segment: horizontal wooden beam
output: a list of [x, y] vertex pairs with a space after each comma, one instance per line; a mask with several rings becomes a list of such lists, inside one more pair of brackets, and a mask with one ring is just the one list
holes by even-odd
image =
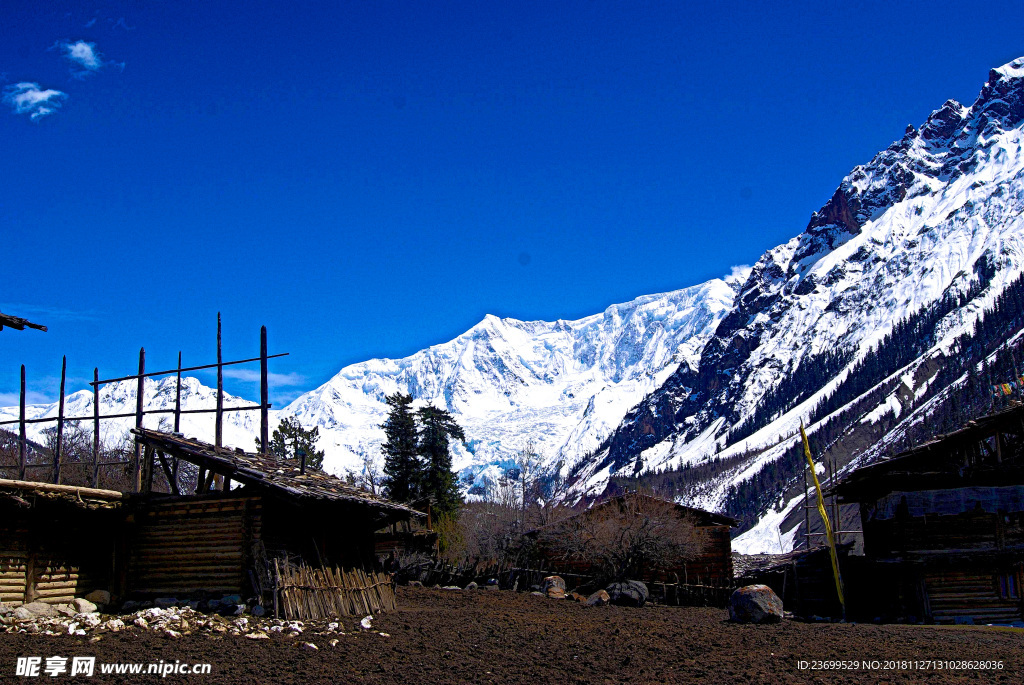
[[[106, 419], [136, 417], [136, 412], [120, 414], [82, 417], [64, 417], [63, 422], [76, 421], [94, 421], [97, 417], [101, 420]], [[264, 405], [244, 405], [236, 407], [226, 407], [222, 409], [223, 412], [246, 411], [262, 409]], [[201, 409], [181, 410], [179, 414], [215, 413], [217, 408]], [[143, 410], [143, 415], [162, 414], [175, 414], [175, 409], [157, 409], [155, 410]], [[58, 421], [58, 417], [45, 417], [47, 418], [26, 419], [24, 423], [41, 423]], [[0, 425], [18, 424], [21, 420], [0, 421]], [[272, 408], [273, 404], [268, 404], [267, 409]]]
[[106, 499], [124, 499], [124, 494], [117, 491], [101, 489], [27, 481], [12, 480], [0, 478], [0, 488], [12, 488], [22, 490], [29, 490], [67, 494], [75, 494], [87, 497], [94, 497]]
[[[217, 368], [219, 364], [213, 364], [162, 371], [150, 372], [141, 375], [144, 377], [148, 377], [175, 374], [190, 371]], [[139, 374], [127, 376], [90, 382], [90, 385], [99, 385], [127, 380], [133, 380], [139, 378]], [[262, 361], [261, 357], [225, 362], [219, 366], [223, 366]], [[270, 359], [287, 356], [291, 353], [281, 353], [273, 355], [269, 355], [265, 358]]]

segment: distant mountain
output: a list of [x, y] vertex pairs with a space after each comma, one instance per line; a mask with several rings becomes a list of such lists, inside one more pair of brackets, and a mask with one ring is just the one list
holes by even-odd
[[[1024, 57], [993, 70], [975, 102], [968, 107], [951, 100], [865, 165], [854, 168], [824, 206], [812, 216], [803, 234], [763, 254], [742, 286], [734, 306], [704, 348], [698, 365], [679, 368], [661, 387], [633, 409], [592, 460], [571, 474], [580, 492], [603, 488], [604, 473], [627, 475], [718, 462], [717, 475], [691, 488], [694, 501], [764, 520], [770, 507], [797, 506], [792, 489], [801, 460], [793, 438], [801, 418], [809, 420], [820, 445], [843, 464], [864, 462], [890, 450], [913, 424], [919, 424], [941, 404], [935, 397], [968, 383], [967, 356], [977, 365], [993, 352], [971, 345], [976, 327], [1021, 274], [1024, 261], [1024, 61]], [[777, 531], [760, 529], [745, 538], [776, 546]], [[792, 544], [796, 516], [788, 519], [788, 543]], [[964, 369], [956, 378], [942, 376], [949, 367]]]
[[664, 294], [641, 297], [577, 321], [527, 321], [489, 316], [453, 340], [398, 360], [378, 359], [347, 366], [325, 384], [293, 401], [281, 413], [296, 415], [305, 426], [319, 426], [330, 469], [361, 468], [363, 455], [379, 458], [379, 447], [384, 437], [380, 425], [386, 418], [385, 396], [399, 391], [409, 393], [420, 402], [449, 409], [466, 431], [467, 447], [457, 446], [454, 464], [468, 493], [482, 495], [493, 480], [512, 467], [512, 457], [531, 440], [548, 475], [567, 474], [587, 458], [618, 425], [627, 411], [680, 367], [696, 368], [702, 348], [732, 304], [736, 281], [713, 280], [701, 285]]
[[[643, 297], [577, 321], [531, 322], [489, 316], [461, 336], [399, 360], [379, 359], [351, 365], [280, 411], [320, 428], [328, 471], [360, 470], [364, 456], [379, 463], [386, 395], [400, 391], [451, 411], [467, 433], [467, 446], [457, 446], [455, 462], [465, 493], [482, 496], [497, 477], [513, 467], [513, 456], [531, 441], [542, 459], [542, 473], [571, 501], [623, 486], [654, 485], [691, 504], [729, 512], [744, 522], [734, 547], [745, 552], [792, 548], [802, 519], [801, 453], [795, 436], [801, 420], [806, 421], [815, 452], [845, 470], [879, 458], [933, 433], [949, 430], [992, 405], [990, 384], [1007, 380], [1016, 363], [1008, 353], [1024, 337], [1024, 57], [992, 70], [977, 99], [969, 107], [950, 100], [865, 165], [855, 167], [797, 237], [766, 252], [747, 274], [668, 293]], [[229, 414], [225, 442], [249, 448], [259, 424], [252, 412]], [[104, 411], [133, 411], [134, 383], [104, 388]], [[147, 386], [147, 407], [174, 401], [172, 379]], [[213, 391], [188, 379], [188, 406], [213, 406]], [[213, 417], [187, 417], [184, 430], [210, 440]], [[67, 413], [91, 413], [90, 393], [71, 395]], [[56, 411], [50, 404], [33, 408], [33, 414]]]
[[[259, 435], [260, 420], [258, 411], [238, 411], [224, 413], [223, 430], [224, 444], [251, 450], [255, 448], [254, 438]], [[137, 402], [137, 381], [131, 380], [102, 386], [100, 393], [100, 415], [134, 414]], [[171, 377], [155, 380], [148, 379], [144, 386], [144, 407], [148, 410], [174, 409], [176, 394], [176, 378]], [[216, 390], [204, 386], [194, 377], [182, 377], [181, 404], [183, 410], [212, 409], [216, 408]], [[181, 418], [181, 431], [187, 435], [213, 442], [214, 435], [215, 413], [203, 414], [184, 414]], [[93, 394], [91, 389], [74, 392], [65, 397], [65, 417], [91, 417], [93, 413]], [[135, 424], [135, 418], [107, 419], [101, 422], [101, 439], [115, 445]], [[49, 403], [26, 406], [26, 418], [57, 418], [60, 403]], [[27, 438], [46, 445], [45, 430], [56, 426], [56, 422], [27, 424]], [[163, 427], [169, 431], [173, 426], [173, 413], [144, 416], [144, 426], [153, 428]], [[225, 393], [224, 407], [251, 406], [254, 402]], [[0, 408], [0, 422], [19, 418], [19, 407]], [[91, 435], [92, 421], [80, 422]], [[5, 427], [17, 433], [17, 423]]]

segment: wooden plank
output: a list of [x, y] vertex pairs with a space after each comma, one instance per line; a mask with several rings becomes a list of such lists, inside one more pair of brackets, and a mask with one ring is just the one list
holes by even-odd
[[[94, 489], [98, 486], [99, 463], [100, 439], [99, 404], [99, 385], [97, 382], [93, 387], [93, 443], [92, 447], [93, 469], [91, 484]], [[98, 367], [94, 367], [94, 381], [98, 381]]]
[[19, 480], [24, 481], [26, 477], [27, 453], [26, 418], [26, 375], [25, 366], [21, 365], [19, 420]]
[[261, 375], [261, 430], [260, 434], [261, 446], [261, 452], [264, 454], [269, 454], [269, 421], [268, 360], [267, 331], [266, 326], [261, 326], [261, 333], [260, 365]]
[[4, 479], [0, 477], [0, 487], [60, 493], [75, 494], [85, 497], [91, 497], [114, 500], [124, 499], [124, 494], [117, 491], [66, 485], [61, 485], [29, 481]]
[[222, 336], [221, 313], [218, 311], [217, 322], [217, 386], [215, 428], [215, 446], [219, 448], [223, 445], [223, 371], [222, 346]]
[[[140, 347], [139, 364], [139, 370], [137, 378], [136, 429], [141, 429], [143, 422], [144, 387], [145, 373], [145, 349]], [[133, 473], [133, 480], [134, 492], [141, 492], [142, 484], [141, 444], [137, 438], [134, 450]]]
[[53, 453], [53, 481], [55, 485], [60, 483], [61, 454], [63, 445], [62, 437], [63, 438], [65, 396], [66, 364], [66, 355], [62, 357], [62, 367], [60, 384], [59, 407], [57, 422], [56, 442]]

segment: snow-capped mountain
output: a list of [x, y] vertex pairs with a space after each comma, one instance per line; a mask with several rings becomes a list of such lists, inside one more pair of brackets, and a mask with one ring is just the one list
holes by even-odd
[[[962, 353], [957, 337], [969, 333], [1002, 291], [1021, 274], [1024, 261], [1024, 61], [1023, 57], [994, 70], [972, 106], [948, 101], [919, 128], [908, 127], [904, 136], [844, 178], [832, 198], [812, 216], [804, 233], [762, 255], [738, 293], [733, 310], [723, 319], [696, 366], [680, 367], [661, 388], [635, 407], [593, 460], [572, 474], [580, 492], [602, 489], [608, 476], [706, 462], [713, 457], [732, 465], [704, 487], [698, 503], [716, 508], [725, 505], [730, 490], [793, 450], [799, 419], [812, 419], [811, 432], [828, 427], [827, 447], [843, 441], [859, 424], [891, 423], [920, 407], [942, 367]], [[911, 339], [926, 346], [909, 357], [891, 349], [901, 321], [920, 327]], [[887, 438], [884, 433], [842, 453], [846, 460], [879, 454]]]
[[[354, 364], [275, 414], [297, 416], [306, 427], [319, 426], [328, 471], [362, 470], [364, 456], [379, 462], [387, 395], [398, 391], [451, 411], [468, 436], [466, 446], [456, 446], [455, 465], [468, 492], [477, 494], [513, 463], [513, 456], [531, 440], [546, 475], [563, 480], [569, 498], [604, 492], [612, 476], [650, 477], [663, 468], [677, 469], [686, 502], [740, 516], [749, 529], [734, 542], [736, 550], [751, 552], [791, 548], [797, 533], [801, 458], [796, 436], [800, 421], [806, 421], [815, 450], [847, 469], [886, 454], [910, 440], [954, 426], [998, 378], [1002, 351], [1024, 337], [1024, 57], [994, 70], [970, 107], [949, 101], [866, 164], [855, 167], [797, 237], [766, 252], [747, 274], [668, 293], [643, 297], [577, 321], [531, 322], [489, 316], [461, 336], [399, 360], [381, 359]], [[249, 448], [259, 427], [254, 412], [227, 413], [226, 443]], [[105, 414], [134, 411], [134, 383], [104, 387], [101, 399]], [[147, 384], [146, 407], [173, 406], [174, 380]], [[214, 392], [190, 378], [182, 398], [189, 408], [214, 406]], [[184, 432], [211, 440], [213, 415], [184, 417]], [[90, 415], [92, 395], [84, 391], [68, 397], [67, 415]], [[56, 414], [56, 405], [33, 407], [31, 416]], [[16, 418], [17, 408], [0, 411]]]
[[488, 316], [464, 334], [400, 360], [378, 359], [347, 366], [327, 383], [293, 401], [281, 413], [296, 415], [305, 426], [319, 426], [328, 469], [362, 469], [363, 454], [379, 461], [386, 411], [385, 396], [399, 391], [411, 394], [417, 400], [450, 410], [467, 434], [467, 446], [456, 446], [454, 465], [470, 492], [478, 493], [512, 465], [512, 457], [531, 440], [547, 472], [567, 474], [616, 428], [628, 410], [681, 366], [695, 369], [703, 346], [732, 304], [738, 281], [717, 280], [665, 294], [647, 296], [607, 308], [605, 312], [574, 321], [526, 321]]
[[[247, 411], [225, 412], [223, 422], [223, 440], [225, 445], [241, 447], [251, 451], [260, 428], [259, 412]], [[102, 386], [99, 395], [100, 415], [134, 414], [137, 402], [137, 381], [129, 380]], [[145, 410], [174, 410], [176, 398], [176, 380], [173, 376], [157, 379], [146, 379], [143, 402]], [[212, 409], [216, 407], [216, 390], [205, 386], [194, 377], [183, 377], [181, 385], [181, 406], [183, 410]], [[213, 442], [215, 430], [215, 413], [182, 414], [180, 428], [185, 435]], [[64, 417], [93, 417], [93, 390], [82, 390], [66, 395]], [[135, 425], [134, 417], [102, 420], [100, 426], [101, 439], [111, 446], [116, 445]], [[26, 419], [57, 418], [60, 404], [55, 402], [51, 404], [34, 404], [26, 407]], [[173, 413], [144, 415], [144, 427], [169, 430], [173, 429]], [[43, 431], [56, 426], [55, 422], [26, 424], [27, 438], [41, 444], [48, 444]], [[254, 402], [225, 393], [224, 407], [251, 406]], [[0, 421], [16, 420], [20, 416], [18, 407], [0, 408]], [[92, 420], [80, 422], [79, 425], [91, 435]], [[15, 432], [18, 425], [12, 424], [4, 427]]]

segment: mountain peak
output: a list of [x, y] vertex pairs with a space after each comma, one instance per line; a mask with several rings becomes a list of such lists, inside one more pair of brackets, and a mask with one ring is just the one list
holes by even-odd
[[1024, 57], [1019, 57], [997, 68], [991, 69], [987, 85], [992, 85], [998, 81], [1024, 78]]

